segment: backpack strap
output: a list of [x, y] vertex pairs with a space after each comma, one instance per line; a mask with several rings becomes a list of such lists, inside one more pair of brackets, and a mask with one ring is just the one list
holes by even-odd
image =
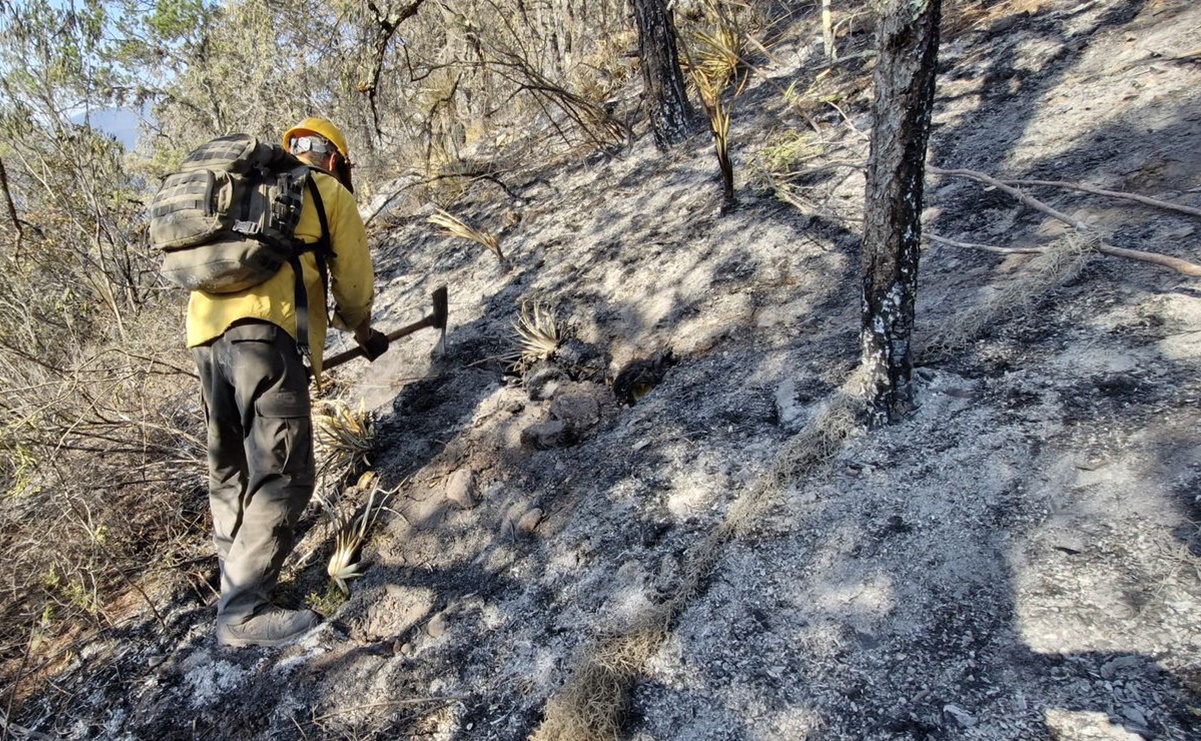
[[334, 256], [328, 219], [320, 192], [310, 172], [306, 177], [307, 187], [312, 197], [321, 227], [321, 236], [316, 242], [309, 244], [299, 243], [289, 259], [295, 278], [295, 305], [297, 344], [303, 356], [312, 364], [311, 350], [309, 343], [308, 300], [300, 257], [305, 252], [313, 250], [322, 284], [323, 294], [327, 300], [327, 312], [329, 284], [327, 258]]
[[314, 246], [315, 253], [324, 291], [328, 298], [329, 280], [327, 258], [336, 256], [332, 249], [331, 234], [328, 222], [328, 218], [320, 192], [310, 172], [306, 183], [316, 206], [321, 229], [321, 236]]

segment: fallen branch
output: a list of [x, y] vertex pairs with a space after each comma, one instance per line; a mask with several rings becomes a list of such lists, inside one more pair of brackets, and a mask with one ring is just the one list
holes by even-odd
[[[989, 184], [1011, 195], [1029, 207], [1042, 212], [1084, 233], [1097, 231], [1088, 225], [1071, 217], [1032, 197], [1015, 187], [981, 172], [963, 169], [947, 170], [928, 165], [927, 171], [936, 175], [968, 178]], [[1201, 266], [1185, 260], [1160, 254], [1117, 247], [1099, 241], [1095, 247], [1096, 251], [1107, 255], [1128, 258], [1168, 267], [1191, 277], [1201, 277]]]
[[386, 199], [382, 200], [380, 206], [364, 218], [364, 225], [368, 224], [388, 207], [398, 197], [408, 189], [429, 185], [447, 179], [469, 179], [472, 183], [480, 181], [491, 182], [502, 190], [510, 197], [523, 203], [529, 203], [530, 199], [516, 192], [495, 174], [485, 171], [468, 171], [464, 172], [454, 172], [438, 174], [422, 180], [415, 180], [404, 184], [389, 193]]
[[1160, 254], [1118, 247], [1100, 242], [1095, 249], [1103, 254], [1147, 262], [1171, 268], [1191, 277], [1201, 277], [1201, 266], [1182, 259]]
[[1036, 186], [1057, 187], [1075, 190], [1108, 197], [1132, 201], [1158, 208], [1175, 211], [1186, 214], [1201, 217], [1201, 209], [1195, 208], [1136, 194], [1107, 190], [1088, 185], [1061, 181], [1027, 180], [1005, 180], [1004, 183], [1015, 186]]
[[1073, 227], [1082, 231], [1089, 231], [1088, 225], [1073, 219], [1069, 216], [1026, 194], [1022, 191], [984, 173], [965, 169], [945, 170], [932, 166], [927, 166], [927, 171], [933, 174], [943, 176], [962, 177], [975, 180], [989, 184], [1011, 195], [1028, 206], [1044, 213]]
[[[1192, 277], [1201, 277], [1201, 266], [1181, 259], [1160, 254], [1117, 247], [1103, 243], [1098, 243], [1093, 247], [1099, 253], [1156, 264], [1173, 269]], [[932, 234], [923, 234], [924, 238], [939, 244], [974, 249], [1002, 255], [1021, 254], [1044, 254], [1046, 249], [1037, 247], [1026, 247], [1008, 248], [951, 240]]]
[[952, 240], [928, 233], [923, 233], [923, 237], [934, 243], [979, 250], [1001, 255], [1020, 254], [1041, 254], [1045, 252], [1045, 248], [1035, 247], [1025, 247], [1009, 248]]

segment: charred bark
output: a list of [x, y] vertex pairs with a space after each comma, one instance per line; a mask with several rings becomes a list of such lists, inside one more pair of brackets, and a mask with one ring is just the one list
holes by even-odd
[[2, 159], [0, 159], [0, 192], [3, 196], [7, 207], [7, 211], [17, 235], [17, 252], [19, 252], [23, 236], [23, 230], [8, 183], [7, 174]]
[[687, 97], [684, 78], [680, 67], [673, 16], [663, 0], [632, 0], [637, 25], [640, 57], [652, 130], [656, 144], [663, 149], [682, 141], [693, 131], [693, 112]]
[[869, 423], [874, 426], [899, 420], [913, 408], [911, 340], [917, 287], [925, 156], [930, 132], [937, 62], [941, 0], [888, 0], [877, 33], [878, 60], [875, 75], [874, 123], [867, 174], [865, 228], [861, 255], [862, 295], [861, 360], [865, 368]]

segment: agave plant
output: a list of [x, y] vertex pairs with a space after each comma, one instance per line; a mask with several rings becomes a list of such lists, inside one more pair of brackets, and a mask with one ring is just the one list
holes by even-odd
[[564, 338], [564, 329], [550, 308], [543, 304], [535, 302], [523, 304], [520, 315], [513, 325], [519, 337], [520, 345], [520, 362], [531, 363], [552, 358]]
[[345, 513], [336, 515], [328, 509], [333, 520], [335, 532], [335, 547], [328, 564], [327, 571], [332, 583], [345, 595], [349, 595], [348, 580], [361, 576], [363, 565], [360, 559], [362, 547], [370, 530], [374, 525], [388, 498], [388, 494], [377, 487], [373, 487], [365, 506], [359, 514]]
[[375, 437], [374, 421], [360, 400], [357, 410], [344, 400], [322, 400], [314, 404], [312, 415], [314, 430], [314, 440], [319, 463], [318, 472], [322, 478], [341, 479], [368, 463], [373, 446]]

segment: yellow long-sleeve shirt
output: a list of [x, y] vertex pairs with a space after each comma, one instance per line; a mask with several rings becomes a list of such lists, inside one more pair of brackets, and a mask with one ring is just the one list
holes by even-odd
[[[335, 301], [334, 326], [351, 331], [370, 316], [374, 294], [374, 275], [364, 227], [352, 195], [335, 179], [326, 173], [314, 171], [312, 175], [325, 206], [334, 256], [327, 260], [331, 292]], [[193, 347], [204, 344], [222, 335], [234, 322], [249, 318], [265, 320], [280, 327], [296, 338], [295, 278], [291, 266], [285, 263], [276, 275], [266, 281], [243, 291], [227, 294], [211, 294], [196, 290], [190, 294], [186, 323], [187, 345]], [[306, 252], [300, 257], [308, 301], [309, 342], [314, 373], [320, 374], [327, 331], [327, 311], [322, 284], [314, 253]], [[318, 241], [321, 234], [320, 221], [310, 192], [306, 189], [296, 235], [308, 244]]]

